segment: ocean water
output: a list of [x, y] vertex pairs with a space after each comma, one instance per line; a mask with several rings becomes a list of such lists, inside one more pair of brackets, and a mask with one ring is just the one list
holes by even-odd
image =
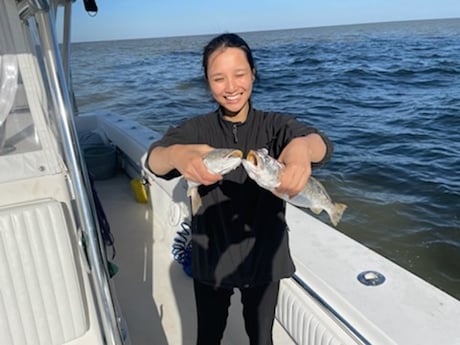
[[[255, 108], [287, 112], [325, 132], [335, 144], [335, 155], [325, 167], [314, 172], [315, 176], [322, 181], [334, 200], [347, 203], [348, 207], [338, 229], [452, 295], [460, 300], [460, 19], [401, 22], [242, 33], [254, 52], [258, 74], [252, 99]], [[204, 83], [201, 65], [201, 50], [212, 35], [82, 43], [73, 44], [72, 61], [75, 94], [80, 114], [113, 112], [133, 119], [160, 132], [186, 118], [212, 110], [216, 107]]]

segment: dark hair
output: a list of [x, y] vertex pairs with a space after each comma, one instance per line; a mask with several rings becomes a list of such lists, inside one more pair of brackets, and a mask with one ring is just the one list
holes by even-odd
[[214, 38], [204, 47], [203, 52], [202, 66], [204, 71], [205, 79], [209, 78], [208, 77], [207, 70], [207, 66], [210, 55], [219, 49], [230, 47], [235, 48], [239, 48], [244, 51], [245, 54], [251, 69], [251, 70], [255, 71], [255, 64], [251, 50], [247, 43], [239, 36], [235, 34], [231, 33], [224, 33]]

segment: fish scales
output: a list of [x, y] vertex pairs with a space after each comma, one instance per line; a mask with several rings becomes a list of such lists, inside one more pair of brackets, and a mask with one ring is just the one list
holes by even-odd
[[314, 214], [320, 214], [323, 210], [328, 213], [331, 223], [335, 226], [338, 224], [347, 206], [345, 204], [333, 202], [323, 185], [314, 177], [310, 176], [306, 185], [302, 191], [291, 199], [286, 194], [282, 195], [276, 192], [276, 188], [280, 185], [280, 176], [284, 167], [281, 163], [269, 155], [266, 149], [250, 150], [245, 160], [244, 158], [242, 163], [249, 176], [261, 187], [270, 191], [287, 202], [296, 206], [303, 208], [310, 208]]
[[[243, 155], [242, 151], [235, 149], [216, 148], [208, 152], [203, 159], [203, 163], [211, 173], [223, 175], [237, 168], [241, 164]], [[195, 215], [202, 204], [201, 198], [198, 192], [198, 183], [191, 181], [187, 181], [188, 185], [187, 195], [190, 197], [191, 201], [192, 215]]]

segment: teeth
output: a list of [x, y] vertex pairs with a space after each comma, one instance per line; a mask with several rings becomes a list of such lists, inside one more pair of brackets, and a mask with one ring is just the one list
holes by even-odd
[[240, 94], [236, 94], [238, 95], [228, 96], [224, 97], [229, 100], [235, 100], [239, 98], [240, 96]]

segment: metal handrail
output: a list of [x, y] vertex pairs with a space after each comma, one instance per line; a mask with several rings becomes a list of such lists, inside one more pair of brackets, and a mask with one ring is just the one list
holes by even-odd
[[90, 186], [87, 170], [78, 145], [78, 138], [73, 118], [73, 110], [67, 83], [61, 59], [57, 40], [54, 19], [50, 14], [48, 5], [37, 8], [38, 3], [44, 4], [44, 1], [34, 2], [33, 14], [28, 10], [28, 14], [33, 15], [37, 24], [38, 34], [43, 53], [53, 106], [56, 115], [63, 146], [63, 152], [74, 191], [76, 203], [76, 214], [87, 240], [86, 245], [91, 268], [91, 275], [100, 317], [101, 324], [106, 344], [123, 345], [121, 332], [118, 324], [110, 287], [109, 276], [105, 262], [105, 250], [102, 244], [94, 211], [94, 200], [89, 192]]
[[344, 328], [346, 330], [361, 344], [366, 345], [372, 345], [372, 343], [352, 325], [335, 309], [322, 297], [301, 278], [295, 273], [292, 277], [293, 280], [307, 293], [317, 302], [327, 310]]

